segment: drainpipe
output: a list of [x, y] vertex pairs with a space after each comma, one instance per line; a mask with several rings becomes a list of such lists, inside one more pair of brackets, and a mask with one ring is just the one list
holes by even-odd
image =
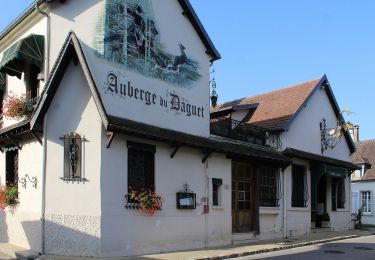
[[283, 217], [283, 238], [287, 238], [287, 234], [286, 215], [286, 182], [285, 169], [282, 169], [282, 173], [283, 179], [282, 178], [283, 184]]
[[[45, 254], [45, 213], [46, 205], [45, 207], [46, 201], [46, 172], [47, 150], [47, 124], [46, 120], [47, 116], [47, 112], [43, 121], [43, 139], [42, 172], [42, 190], [41, 213], [41, 254]], [[44, 50], [45, 55], [44, 72], [44, 82], [46, 82], [48, 77], [49, 72], [50, 46], [50, 16], [45, 12], [41, 10], [37, 2], [35, 5], [35, 10], [39, 13], [46, 17], [47, 21], [47, 27], [45, 47], [45, 52]]]
[[35, 6], [36, 11], [46, 17], [47, 23], [46, 41], [44, 45], [45, 45], [45, 49], [44, 54], [45, 52], [45, 57], [46, 63], [45, 61], [44, 75], [44, 79], [45, 83], [47, 78], [48, 78], [49, 71], [50, 47], [50, 38], [51, 40], [50, 33], [50, 18], [49, 14], [41, 10], [38, 3], [36, 3]]

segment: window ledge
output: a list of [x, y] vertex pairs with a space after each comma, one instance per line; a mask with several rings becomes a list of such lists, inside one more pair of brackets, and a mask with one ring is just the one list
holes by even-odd
[[215, 210], [224, 210], [224, 207], [222, 206], [212, 206], [212, 209]]
[[60, 179], [66, 182], [73, 182], [71, 183], [78, 182], [87, 182], [89, 181], [85, 178], [70, 178], [60, 177]]
[[303, 212], [307, 212], [311, 211], [310, 207], [300, 207], [302, 208], [296, 207], [291, 207], [286, 210], [290, 211], [294, 211]]
[[[336, 212], [352, 212], [350, 210], [346, 209], [342, 208], [344, 209], [337, 209]], [[334, 211], [333, 210], [333, 212], [334, 212]]]
[[363, 213], [363, 216], [368, 216], [369, 217], [375, 215], [372, 213]]
[[259, 214], [264, 215], [277, 215], [281, 213], [281, 211], [280, 207], [260, 207], [259, 210]]

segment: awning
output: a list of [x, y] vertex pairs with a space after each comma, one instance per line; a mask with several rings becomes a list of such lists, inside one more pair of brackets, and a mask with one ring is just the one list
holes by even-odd
[[283, 154], [292, 158], [293, 157], [304, 159], [315, 162], [322, 163], [329, 165], [340, 167], [347, 169], [351, 171], [357, 170], [360, 169], [358, 166], [350, 162], [331, 158], [319, 155], [306, 152], [291, 148], [286, 148], [283, 152]]
[[1, 91], [5, 91], [6, 87], [6, 75], [4, 73], [0, 73], [0, 89]]
[[0, 72], [5, 73], [11, 76], [16, 76], [20, 78], [25, 69], [25, 64], [32, 64], [41, 69], [43, 63], [44, 43], [44, 36], [32, 34], [27, 37], [18, 41], [6, 50], [3, 54], [0, 64]]

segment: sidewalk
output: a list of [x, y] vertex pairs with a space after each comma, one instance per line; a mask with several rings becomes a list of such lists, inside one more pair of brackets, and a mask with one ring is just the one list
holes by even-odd
[[154, 259], [167, 260], [198, 260], [225, 259], [257, 254], [274, 251], [317, 244], [330, 242], [362, 236], [373, 235], [375, 232], [375, 228], [368, 228], [370, 229], [343, 231], [339, 232], [331, 232], [313, 233], [309, 235], [287, 239], [279, 239], [258, 241], [251, 243], [242, 245], [228, 246], [187, 251], [159, 254], [147, 255], [136, 257], [105, 258], [67, 257], [62, 257], [46, 255], [37, 257], [33, 253], [29, 251], [30, 255], [25, 254], [26, 251], [21, 248], [6, 244], [0, 244], [0, 252], [14, 258], [20, 251], [25, 253], [18, 259], [28, 259], [63, 260], [70, 259], [74, 260], [89, 259], [101, 259], [128, 260], [132, 259], [137, 260], [150, 260]]

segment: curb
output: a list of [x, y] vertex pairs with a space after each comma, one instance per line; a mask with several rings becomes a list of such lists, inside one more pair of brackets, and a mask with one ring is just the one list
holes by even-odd
[[236, 253], [225, 255], [208, 257], [198, 258], [193, 258], [193, 260], [217, 260], [242, 257], [253, 255], [279, 251], [307, 246], [325, 243], [343, 240], [349, 239], [356, 238], [360, 237], [360, 235], [350, 235], [348, 236], [336, 237], [334, 238], [319, 240], [312, 241], [301, 243], [294, 244], [266, 249], [263, 249], [251, 251], [240, 253]]

